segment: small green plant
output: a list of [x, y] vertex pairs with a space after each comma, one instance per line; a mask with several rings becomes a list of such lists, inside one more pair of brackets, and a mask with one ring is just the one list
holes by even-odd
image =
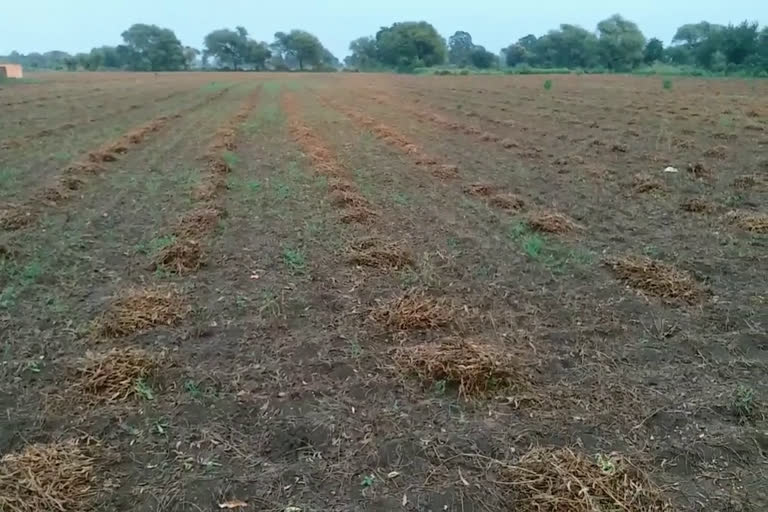
[[538, 234], [533, 234], [526, 237], [523, 241], [523, 249], [528, 256], [532, 259], [538, 259], [541, 254], [542, 250], [544, 246], [544, 240]]
[[614, 460], [610, 456], [606, 456], [602, 454], [597, 454], [596, 461], [602, 472], [609, 475], [616, 472], [616, 464]]
[[222, 153], [222, 157], [225, 162], [230, 168], [234, 168], [239, 162], [239, 157], [234, 153], [229, 151], [225, 151]]
[[154, 238], [148, 242], [137, 244], [136, 251], [142, 254], [154, 254], [172, 245], [175, 241], [175, 237], [171, 235]]
[[662, 83], [662, 86], [664, 90], [671, 90], [673, 86], [673, 84], [672, 80], [668, 79], [664, 79]]
[[257, 192], [261, 190], [261, 183], [258, 181], [252, 180], [254, 181], [251, 181], [247, 182], [247, 186], [250, 191], [253, 192]]
[[725, 200], [725, 205], [729, 207], [740, 207], [745, 203], [745, 199], [743, 195], [737, 194], [728, 196]]
[[184, 389], [193, 399], [197, 399], [202, 396], [202, 392], [199, 387], [198, 383], [192, 380], [187, 380], [184, 384]]
[[753, 388], [740, 384], [735, 391], [733, 396], [732, 407], [733, 414], [743, 421], [749, 420], [753, 417], [755, 410], [755, 393]]
[[551, 81], [550, 79], [545, 80], [545, 81], [543, 86], [546, 91], [550, 91], [552, 89], [553, 85], [552, 79]]
[[135, 381], [134, 387], [137, 394], [142, 398], [149, 401], [154, 400], [154, 394], [151, 388], [144, 378], [140, 378]]
[[306, 260], [303, 252], [299, 249], [285, 248], [283, 251], [283, 261], [292, 273], [303, 273], [306, 266]]
[[409, 199], [407, 195], [403, 193], [396, 193], [394, 197], [394, 202], [399, 205], [406, 205], [409, 203]]
[[366, 488], [372, 487], [374, 483], [375, 479], [375, 475], [366, 475], [363, 479], [361, 483], [361, 487]]
[[274, 192], [278, 199], [282, 200], [286, 200], [291, 196], [292, 192], [291, 187], [285, 183], [280, 182], [273, 185]]
[[439, 379], [441, 380], [437, 380], [434, 384], [434, 389], [436, 393], [437, 394], [441, 396], [445, 395], [447, 390], [447, 381], [444, 379]]
[[170, 425], [167, 419], [161, 418], [155, 421], [153, 430], [156, 434], [161, 435], [166, 435], [169, 429]]

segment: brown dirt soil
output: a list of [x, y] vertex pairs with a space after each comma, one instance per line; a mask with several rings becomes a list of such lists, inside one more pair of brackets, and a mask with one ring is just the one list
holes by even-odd
[[[546, 92], [540, 76], [416, 76], [356, 73], [56, 73], [0, 91], [2, 139], [29, 141], [0, 152], [4, 183], [1, 220], [20, 215], [25, 229], [0, 231], [0, 510], [40, 510], [174, 512], [193, 510], [336, 511], [708, 511], [767, 511], [768, 297], [765, 212], [768, 132], [763, 117], [768, 81], [680, 78], [666, 91], [657, 77], [557, 75]], [[191, 263], [169, 252], [165, 271], [150, 263], [169, 239], [194, 249]], [[525, 218], [549, 208], [584, 228], [549, 218], [554, 228], [533, 232]], [[39, 194], [53, 186], [70, 198], [45, 206]], [[110, 149], [114, 162], [90, 162], [87, 153]], [[638, 173], [652, 185], [645, 193], [632, 189]], [[197, 266], [197, 248], [204, 248], [206, 265]], [[61, 161], [65, 150], [78, 160]]]

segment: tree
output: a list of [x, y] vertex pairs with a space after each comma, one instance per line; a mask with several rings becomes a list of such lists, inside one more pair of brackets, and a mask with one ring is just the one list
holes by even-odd
[[201, 54], [200, 50], [192, 47], [187, 46], [183, 48], [183, 53], [185, 61], [184, 70], [190, 70], [195, 64], [199, 55]]
[[533, 52], [539, 39], [535, 35], [529, 34], [518, 40], [517, 45], [518, 45], [528, 52]]
[[275, 42], [270, 46], [273, 50], [282, 57], [283, 61], [287, 62], [289, 57], [294, 58], [298, 65], [298, 69], [303, 70], [306, 65], [314, 67], [321, 65], [323, 58], [324, 47], [316, 36], [306, 31], [295, 29], [288, 33], [280, 32], [275, 33]]
[[351, 54], [344, 59], [347, 66], [362, 69], [371, 69], [379, 67], [380, 63], [377, 56], [378, 52], [377, 44], [375, 39], [371, 37], [361, 37], [352, 41], [349, 46]]
[[533, 49], [530, 60], [531, 64], [544, 67], [587, 68], [596, 67], [600, 62], [599, 56], [598, 41], [594, 34], [578, 26], [563, 23], [558, 30], [552, 30], [537, 40]]
[[643, 61], [646, 39], [636, 24], [617, 14], [598, 23], [597, 29], [599, 34], [599, 45], [601, 56], [606, 67], [613, 70], [628, 70], [633, 68]]
[[473, 46], [470, 55], [470, 61], [473, 66], [480, 69], [487, 69], [493, 67], [497, 62], [497, 57], [495, 54], [488, 51], [482, 46]]
[[664, 46], [662, 41], [656, 38], [650, 39], [645, 47], [643, 54], [643, 61], [647, 64], [651, 64], [662, 61], [664, 57]]
[[183, 48], [180, 42], [172, 30], [159, 27], [155, 25], [135, 24], [122, 34], [125, 44], [132, 52], [130, 66], [135, 70], [169, 71], [183, 69], [185, 62]]
[[376, 35], [376, 40], [379, 60], [384, 64], [402, 69], [410, 69], [420, 66], [430, 67], [445, 62], [447, 50], [445, 41], [431, 24], [423, 22], [401, 22], [395, 23], [390, 27], [382, 27]]
[[678, 28], [672, 40], [673, 43], [684, 44], [690, 47], [694, 47], [708, 37], [713, 27], [710, 23], [703, 21], [702, 22], [693, 24], [685, 24]]
[[243, 27], [238, 27], [237, 30], [221, 29], [215, 30], [208, 34], [204, 39], [204, 54], [207, 58], [213, 56], [218, 62], [220, 66], [227, 67], [238, 70], [242, 64], [246, 62], [248, 57], [248, 46], [247, 33]]
[[507, 66], [513, 67], [528, 61], [529, 53], [523, 46], [519, 44], [513, 44], [506, 48], [502, 50], [504, 57], [505, 62]]
[[342, 67], [340, 60], [329, 50], [323, 46], [323, 49], [321, 59], [323, 67], [329, 70], [336, 70]]
[[78, 61], [75, 57], [70, 56], [70, 57], [65, 58], [64, 61], [65, 66], [68, 71], [77, 71]]
[[253, 40], [248, 40], [246, 49], [245, 62], [252, 66], [255, 70], [264, 70], [266, 67], [266, 62], [272, 55], [268, 45], [264, 42], [260, 42]]
[[731, 24], [724, 28], [720, 34], [721, 50], [725, 57], [727, 63], [731, 64], [740, 65], [744, 64], [748, 57], [757, 53], [759, 40], [758, 23], [754, 22], [743, 21], [743, 22], [735, 26]]
[[475, 47], [472, 37], [468, 32], [462, 31], [457, 31], [448, 39], [448, 59], [450, 63], [459, 66], [465, 66], [469, 64], [471, 60], [471, 55]]

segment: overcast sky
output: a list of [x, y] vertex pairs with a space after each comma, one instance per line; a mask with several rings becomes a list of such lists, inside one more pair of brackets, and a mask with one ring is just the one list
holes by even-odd
[[597, 22], [617, 12], [638, 23], [647, 37], [657, 37], [668, 43], [679, 25], [703, 20], [724, 24], [750, 19], [768, 25], [768, 0], [577, 0], [514, 1], [510, 0], [283, 0], [217, 0], [0, 0], [0, 54], [9, 54], [13, 49], [22, 53], [62, 50], [72, 53], [88, 51], [95, 46], [120, 44], [122, 31], [137, 22], [155, 24], [173, 29], [183, 44], [200, 48], [205, 35], [213, 29], [244, 25], [255, 39], [271, 42], [275, 32], [301, 28], [316, 34], [327, 47], [340, 58], [348, 54], [348, 45], [351, 40], [364, 35], [373, 35], [380, 27], [398, 21], [430, 21], [446, 38], [458, 29], [472, 33], [475, 42], [494, 52], [528, 33], [539, 35], [562, 23], [577, 24], [594, 31]]

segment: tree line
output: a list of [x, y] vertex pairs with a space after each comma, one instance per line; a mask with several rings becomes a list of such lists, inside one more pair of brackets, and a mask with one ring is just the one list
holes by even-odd
[[172, 71], [193, 69], [266, 70], [334, 70], [344, 67], [351, 70], [387, 70], [410, 71], [419, 68], [446, 65], [486, 69], [505, 66], [520, 67], [581, 69], [591, 71], [625, 72], [658, 63], [701, 69], [719, 73], [746, 72], [757, 75], [768, 75], [768, 27], [761, 28], [757, 22], [721, 25], [704, 22], [686, 24], [678, 28], [669, 47], [657, 38], [647, 39], [636, 23], [616, 14], [598, 23], [595, 32], [576, 25], [564, 24], [540, 36], [529, 34], [495, 53], [474, 42], [471, 34], [459, 30], [446, 39], [428, 22], [399, 22], [380, 29], [375, 35], [362, 37], [351, 42], [343, 65], [312, 33], [298, 29], [276, 33], [271, 43], [252, 39], [244, 27], [215, 30], [205, 36], [201, 50], [183, 45], [171, 29], [145, 24], [135, 24], [122, 33], [123, 45], [94, 47], [90, 52], [73, 55], [59, 51], [24, 55], [14, 52], [3, 59], [31, 68], [76, 70], [119, 69], [139, 71]]
[[630, 71], [644, 65], [662, 63], [680, 66], [689, 66], [715, 72], [728, 72], [747, 71], [768, 74], [768, 26], [760, 30], [757, 22], [745, 21], [739, 24], [720, 25], [703, 22], [683, 25], [677, 29], [670, 46], [665, 47], [662, 41], [656, 38], [647, 39], [635, 23], [617, 14], [598, 23], [596, 32], [590, 32], [578, 26], [565, 24], [539, 37], [532, 34], [525, 36], [501, 51], [507, 66], [528, 65], [535, 67], [558, 68], [601, 69], [618, 72]]
[[117, 69], [136, 71], [175, 71], [202, 68], [238, 70], [306, 70], [335, 70], [341, 66], [341, 62], [311, 33], [297, 29], [286, 32], [276, 32], [272, 44], [252, 39], [244, 27], [215, 30], [205, 36], [202, 50], [183, 45], [171, 29], [145, 24], [135, 24], [121, 34], [123, 45], [94, 47], [90, 52], [73, 55], [60, 51], [23, 55], [15, 51], [3, 59], [34, 69], [88, 70]]

